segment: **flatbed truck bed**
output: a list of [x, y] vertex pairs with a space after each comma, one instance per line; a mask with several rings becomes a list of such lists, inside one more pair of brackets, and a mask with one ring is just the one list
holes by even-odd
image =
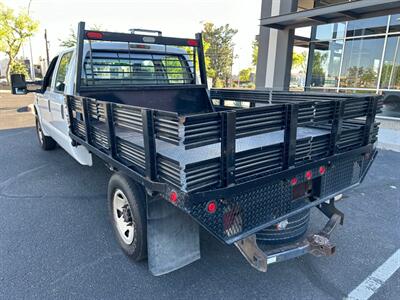
[[[47, 148], [50, 135], [81, 163], [90, 164], [91, 154], [100, 157], [115, 173], [110, 179], [108, 194], [111, 220], [122, 248], [126, 254], [138, 260], [148, 256], [150, 271], [156, 275], [165, 274], [200, 258], [199, 237], [199, 224], [223, 243], [235, 245], [253, 267], [264, 272], [269, 264], [309, 253], [316, 255], [331, 255], [336, 250], [329, 237], [336, 224], [343, 224], [343, 215], [335, 206], [335, 201], [344, 191], [361, 184], [377, 153], [375, 146], [379, 126], [374, 117], [382, 109], [382, 98], [378, 96], [287, 92], [268, 90], [262, 91], [222, 89], [208, 89], [201, 34], [197, 34], [195, 39], [182, 39], [154, 36], [85, 30], [84, 23], [80, 23], [72, 70], [67, 73], [72, 81], [65, 86], [72, 92], [65, 92], [61, 112], [68, 134], [64, 144], [55, 134], [49, 135], [43, 110], [39, 100], [41, 94], [46, 94], [46, 82], [38, 94], [36, 111], [38, 134], [42, 147]], [[307, 230], [309, 212], [315, 206], [330, 219], [321, 231], [309, 235], [301, 241], [297, 241]], [[258, 245], [264, 242], [279, 244], [274, 250], [265, 253]], [[290, 245], [278, 246], [284, 241]], [[19, 90], [15, 83], [12, 90]]]

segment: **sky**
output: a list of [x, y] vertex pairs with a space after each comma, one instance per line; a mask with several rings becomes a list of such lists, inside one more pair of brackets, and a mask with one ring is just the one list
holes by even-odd
[[[59, 44], [61, 39], [68, 35], [70, 28], [77, 28], [78, 21], [85, 21], [88, 27], [92, 24], [101, 25], [102, 29], [109, 31], [127, 32], [131, 28], [141, 28], [162, 30], [164, 36], [172, 36], [188, 38], [193, 37], [195, 33], [201, 31], [203, 22], [212, 22], [219, 27], [227, 23], [239, 31], [234, 39], [235, 45], [234, 54], [238, 56], [234, 63], [233, 71], [236, 75], [239, 70], [251, 66], [251, 43], [259, 32], [259, 23], [261, 4], [261, 0], [163, 0], [61, 0], [31, 0], [30, 13], [31, 17], [40, 22], [39, 30], [32, 39], [32, 45], [34, 61], [37, 63], [39, 56], [45, 57], [44, 29], [47, 29], [48, 37], [50, 44], [50, 59], [57, 54], [60, 49]], [[26, 9], [30, 0], [0, 0], [4, 4], [16, 10]], [[25, 44], [22, 55], [29, 56], [29, 47]]]

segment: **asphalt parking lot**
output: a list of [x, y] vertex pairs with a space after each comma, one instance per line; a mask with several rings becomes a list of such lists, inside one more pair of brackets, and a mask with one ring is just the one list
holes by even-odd
[[29, 111], [28, 105], [32, 103], [33, 99], [32, 94], [15, 96], [11, 95], [0, 90], [0, 129], [8, 129], [26, 127], [30, 127], [34, 125], [34, 117]]
[[[39, 149], [34, 128], [0, 129], [0, 299], [44, 299], [53, 298], [94, 299], [134, 298], [217, 299], [343, 299], [393, 254], [400, 246], [400, 153], [382, 150], [363, 184], [346, 195], [337, 205], [345, 214], [345, 226], [338, 228], [332, 237], [338, 248], [336, 255], [329, 258], [303, 257], [271, 266], [267, 273], [261, 273], [251, 268], [235, 248], [223, 245], [204, 231], [201, 236], [202, 259], [178, 271], [159, 277], [154, 277], [148, 272], [146, 262], [135, 264], [123, 255], [116, 242], [108, 218], [106, 204], [107, 182], [111, 174], [98, 159], [92, 167], [79, 166], [63, 149], [46, 152]], [[371, 299], [397, 299], [400, 292], [400, 272], [398, 269]], [[327, 219], [315, 211], [312, 217], [311, 230], [318, 230]]]

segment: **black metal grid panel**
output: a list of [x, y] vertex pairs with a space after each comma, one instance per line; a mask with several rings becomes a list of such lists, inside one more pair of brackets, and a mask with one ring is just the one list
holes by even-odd
[[[218, 238], [226, 242], [230, 243], [247, 235], [256, 228], [262, 228], [263, 224], [273, 223], [273, 221], [286, 215], [305, 208], [313, 203], [303, 197], [296, 200], [292, 199], [292, 187], [288, 179], [279, 179], [281, 180], [270, 181], [257, 185], [252, 185], [252, 188], [246, 187], [239, 191], [224, 199], [203, 199], [194, 203], [188, 202], [191, 205], [185, 208], [198, 222]], [[326, 168], [326, 173], [319, 175], [319, 166], [315, 166], [309, 169], [313, 175], [313, 201], [329, 196], [339, 192], [360, 182], [362, 176], [366, 170], [367, 165], [373, 157], [367, 158], [361, 155], [356, 155], [329, 163], [323, 164]], [[217, 203], [217, 209], [215, 213], [209, 213], [207, 210], [207, 203], [212, 200]], [[305, 171], [292, 175], [297, 178], [299, 183], [306, 182]]]
[[276, 181], [236, 194], [230, 199], [215, 199], [218, 208], [215, 214], [211, 214], [207, 212], [206, 207], [207, 202], [199, 203], [194, 205], [189, 208], [189, 213], [194, 217], [206, 228], [222, 240], [226, 240], [234, 237], [247, 231], [270, 221], [289, 212], [291, 208], [291, 189], [288, 183], [283, 181]]
[[344, 159], [337, 162], [327, 169], [325, 176], [322, 177], [321, 193], [321, 197], [330, 195], [356, 183], [360, 180], [362, 172], [362, 164], [363, 160], [361, 157], [357, 160], [351, 159]]

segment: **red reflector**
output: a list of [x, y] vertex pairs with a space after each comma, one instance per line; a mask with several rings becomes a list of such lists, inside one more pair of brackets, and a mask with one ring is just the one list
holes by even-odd
[[178, 196], [176, 192], [174, 191], [173, 190], [170, 194], [170, 201], [174, 203], [176, 203], [178, 199]]
[[87, 32], [86, 35], [88, 39], [101, 39], [103, 38], [103, 34], [101, 32], [97, 32], [89, 31], [91, 32]]
[[312, 171], [308, 170], [310, 171], [308, 171], [305, 173], [305, 177], [307, 180], [311, 180], [312, 178]]
[[194, 47], [198, 46], [198, 44], [197, 40], [190, 39], [187, 41], [187, 45], [189, 46], [193, 46]]
[[207, 207], [207, 211], [210, 213], [215, 213], [217, 208], [217, 206], [215, 202], [216, 201], [210, 201], [209, 203], [208, 201]]
[[319, 172], [321, 175], [325, 174], [326, 170], [327, 169], [323, 166], [320, 166], [319, 168]]
[[293, 186], [297, 184], [298, 181], [296, 177], [295, 177], [290, 180], [290, 184]]

